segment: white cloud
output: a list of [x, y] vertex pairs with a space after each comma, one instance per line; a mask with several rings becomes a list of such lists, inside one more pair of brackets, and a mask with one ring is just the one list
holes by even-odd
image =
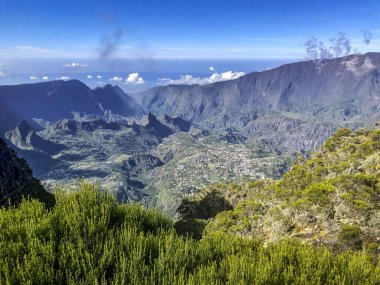
[[92, 79], [94, 77], [91, 75], [87, 75], [87, 77], [86, 75], [87, 79]]
[[121, 77], [116, 76], [114, 77], [108, 80], [113, 81], [121, 81], [124, 79]]
[[217, 73], [212, 74], [209, 78], [211, 81], [212, 82], [216, 82], [228, 80], [232, 80], [240, 77], [244, 75], [246, 73], [242, 72], [238, 72], [226, 71], [228, 72], [220, 73], [221, 74]]
[[42, 77], [43, 80], [48, 80], [50, 78], [47, 76]]
[[62, 80], [66, 80], [65, 81], [70, 79], [71, 78], [66, 76], [62, 76], [56, 79]]
[[185, 84], [183, 85], [188, 85], [197, 84], [202, 85], [210, 83], [208, 78], [193, 77], [192, 75], [184, 75], [186, 76], [181, 76], [180, 79], [174, 79], [165, 78], [160, 80], [164, 81], [168, 81], [166, 82], [170, 84], [180, 85]]
[[5, 72], [1, 71], [0, 72], [0, 77], [5, 77], [6, 76]]
[[101, 75], [97, 75], [97, 79], [102, 79], [102, 76]]
[[182, 85], [188, 85], [197, 84], [202, 85], [223, 81], [236, 79], [246, 74], [243, 72], [238, 72], [226, 71], [228, 72], [218, 73], [214, 73], [209, 77], [194, 77], [190, 75], [181, 76], [180, 79], [175, 79], [175, 80], [167, 78], [162, 78], [161, 81], [163, 81], [169, 84]]
[[143, 78], [138, 74], [140, 73], [131, 73], [133, 74], [129, 74], [128, 78], [126, 80], [127, 83], [132, 84], [143, 84], [144, 82]]
[[62, 65], [65, 67], [74, 68], [85, 67], [88, 65], [75, 62], [73, 62], [68, 64]]
[[215, 69], [212, 65], [211, 67], [209, 67], [210, 72], [211, 71], [215, 71]]
[[35, 76], [30, 76], [29, 79], [32, 80], [39, 80], [39, 78]]

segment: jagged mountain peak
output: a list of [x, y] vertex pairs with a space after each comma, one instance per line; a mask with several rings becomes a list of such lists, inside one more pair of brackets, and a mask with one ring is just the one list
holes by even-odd
[[17, 126], [16, 128], [19, 132], [21, 136], [21, 137], [25, 139], [30, 132], [35, 132], [35, 130], [24, 120], [22, 120]]
[[180, 117], [179, 116], [173, 117], [170, 116], [165, 114], [162, 119], [163, 122], [170, 127], [173, 131], [178, 132], [176, 131], [187, 132], [190, 130], [191, 126], [191, 122], [188, 121], [183, 119]]
[[39, 136], [33, 128], [23, 119], [22, 122], [14, 129], [5, 133], [5, 138], [16, 147], [23, 150], [33, 150], [37, 151], [44, 152], [50, 155], [54, 155], [65, 148], [63, 145], [57, 144], [46, 140]]
[[131, 97], [124, 92], [119, 86], [115, 85], [107, 84], [107, 85], [93, 89], [94, 98], [98, 103], [100, 108], [104, 111], [111, 110], [113, 114], [117, 114], [128, 117], [131, 116], [135, 116], [140, 117], [145, 113], [139, 104]]
[[94, 88], [93, 91], [98, 91], [100, 90], [107, 91], [111, 92], [120, 91], [123, 93], [125, 92], [117, 85], [113, 85], [109, 83], [107, 83], [107, 84], [103, 86], [99, 86]]
[[151, 112], [148, 112], [147, 116], [148, 122], [149, 123], [159, 122], [158, 118]]
[[34, 129], [24, 120], [22, 120], [16, 127], [16, 128], [12, 130], [5, 133], [5, 135], [6, 139], [10, 141], [11, 143], [19, 148], [24, 149], [33, 149], [32, 142], [37, 135], [36, 134]]
[[156, 116], [153, 113], [149, 112], [148, 111], [147, 120], [147, 124], [145, 125], [145, 129], [146, 129], [150, 132], [156, 135], [157, 137], [164, 138], [173, 134], [173, 131], [167, 126], [160, 122]]
[[103, 129], [118, 130], [121, 128], [120, 127], [117, 123], [113, 122], [108, 123], [103, 120], [100, 118], [94, 118], [96, 119], [88, 120], [77, 120], [65, 119], [58, 121], [50, 126], [48, 127], [47, 132], [65, 131], [67, 132], [74, 133], [78, 131], [86, 131], [91, 132], [97, 129]]

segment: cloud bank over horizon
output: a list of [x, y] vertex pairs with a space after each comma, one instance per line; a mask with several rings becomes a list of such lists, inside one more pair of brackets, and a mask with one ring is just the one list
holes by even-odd
[[[236, 79], [246, 74], [244, 73], [246, 72], [236, 72], [229, 71], [220, 73], [214, 72], [211, 76], [207, 77], [193, 77], [193, 75], [183, 75], [178, 79], [162, 78], [159, 80], [163, 83], [161, 84], [183, 85], [192, 85], [196, 84], [200, 85], [204, 85], [217, 82]], [[215, 70], [214, 66], [209, 68], [210, 72]]]

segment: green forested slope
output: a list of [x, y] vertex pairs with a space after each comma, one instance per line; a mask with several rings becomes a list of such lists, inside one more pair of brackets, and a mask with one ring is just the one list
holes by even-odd
[[[265, 180], [257, 182], [241, 184], [217, 185], [204, 189], [201, 193], [184, 201], [179, 209], [184, 220], [179, 223], [196, 219], [201, 219], [204, 224], [211, 220], [206, 229], [206, 233], [219, 232], [227, 232], [251, 238], [259, 237], [269, 241], [275, 241], [287, 237], [294, 237], [316, 244], [325, 244], [339, 251], [347, 249], [378, 248], [380, 240], [380, 130], [361, 130], [353, 132], [347, 129], [342, 129], [334, 134], [324, 145], [321, 149], [312, 154], [310, 159], [305, 160], [300, 157], [292, 169], [279, 180]], [[231, 211], [222, 211], [214, 208], [214, 216], [204, 218], [197, 216], [201, 211], [199, 206], [205, 202], [205, 197], [218, 197], [230, 205]]]

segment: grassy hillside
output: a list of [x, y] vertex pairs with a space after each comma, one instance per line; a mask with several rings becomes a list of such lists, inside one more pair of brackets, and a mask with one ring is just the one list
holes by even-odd
[[157, 213], [145, 210], [137, 205], [119, 205], [115, 199], [99, 190], [91, 184], [79, 184], [76, 192], [67, 192], [59, 191], [56, 195], [56, 206], [48, 210], [39, 201], [24, 201], [18, 208], [0, 209], [0, 284], [292, 284], [379, 284], [380, 276], [380, 267], [374, 254], [348, 252], [343, 254], [334, 255], [324, 247], [317, 248], [294, 241], [286, 240], [266, 246], [258, 239], [247, 239], [224, 233], [210, 234], [199, 241], [178, 236], [173, 229], [171, 222]]
[[[321, 149], [312, 154], [311, 159], [305, 160], [300, 157], [297, 162], [287, 174], [280, 180], [264, 180], [256, 182], [240, 184], [217, 185], [207, 188], [197, 195], [184, 201], [178, 210], [184, 219], [180, 223], [184, 232], [192, 231], [182, 225], [201, 219], [203, 225], [210, 221], [205, 230], [207, 233], [224, 232], [235, 234], [251, 238], [259, 237], [269, 241], [275, 241], [285, 237], [301, 239], [310, 243], [327, 245], [335, 250], [371, 248], [378, 251], [380, 235], [380, 131], [363, 129], [355, 132], [345, 129], [341, 129], [328, 140]], [[220, 199], [218, 203], [208, 202], [208, 208], [212, 204], [214, 214], [208, 217], [202, 217], [198, 214], [204, 210], [205, 199], [209, 201], [214, 201]], [[220, 201], [229, 205], [230, 211], [219, 208]]]

